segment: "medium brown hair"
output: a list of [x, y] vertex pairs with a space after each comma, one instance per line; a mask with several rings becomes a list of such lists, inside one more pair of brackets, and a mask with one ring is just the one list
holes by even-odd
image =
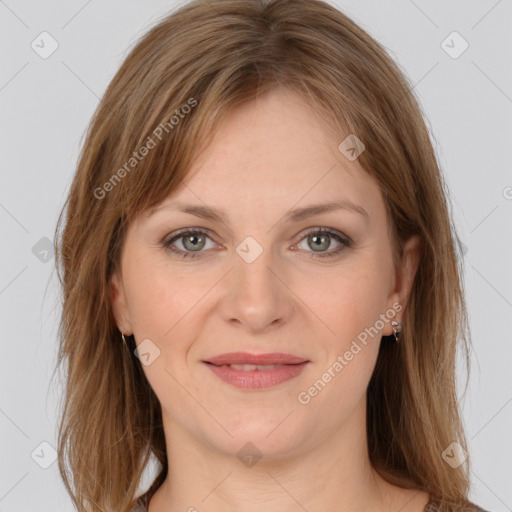
[[[183, 182], [193, 158], [228, 111], [279, 85], [302, 94], [342, 139], [354, 133], [366, 147], [357, 162], [376, 180], [385, 200], [397, 269], [404, 241], [416, 233], [421, 237], [420, 261], [404, 316], [402, 341], [398, 346], [383, 336], [375, 370], [367, 391], [367, 430], [370, 461], [382, 477], [395, 485], [427, 491], [449, 510], [460, 510], [469, 493], [469, 459], [455, 470], [443, 460], [442, 453], [453, 441], [467, 449], [456, 391], [455, 363], [458, 344], [464, 349], [467, 369], [469, 333], [463, 289], [462, 268], [445, 185], [421, 108], [407, 79], [381, 45], [339, 10], [320, 0], [197, 0], [183, 6], [151, 28], [130, 52], [106, 90], [89, 126], [68, 197], [57, 222], [55, 245], [57, 272], [63, 291], [57, 368], [66, 369], [65, 394], [58, 441], [58, 464], [64, 483], [79, 511], [129, 511], [137, 492], [143, 472], [153, 455], [161, 468], [151, 487], [154, 492], [167, 476], [167, 457], [160, 405], [137, 359], [124, 348], [111, 308], [110, 281], [113, 271], [119, 268], [119, 256], [127, 226], [139, 213], [161, 202]], [[149, 149], [140, 160], [132, 155], [144, 146]], [[58, 234], [65, 213], [65, 227]]]

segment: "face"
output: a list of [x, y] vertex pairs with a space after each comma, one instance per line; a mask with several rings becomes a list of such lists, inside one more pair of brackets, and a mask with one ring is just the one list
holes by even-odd
[[[218, 126], [214, 140], [196, 159], [185, 183], [154, 210], [143, 212], [129, 227], [122, 250], [120, 273], [112, 276], [112, 304], [119, 329], [126, 334], [133, 333], [141, 353], [146, 353], [143, 369], [161, 404], [165, 432], [185, 433], [200, 444], [233, 455], [248, 441], [269, 457], [290, 456], [312, 448], [337, 434], [350, 424], [362, 429], [365, 417], [365, 393], [376, 362], [381, 336], [392, 334], [391, 320], [402, 319], [417, 262], [417, 239], [411, 239], [404, 249], [404, 271], [394, 271], [384, 200], [377, 185], [355, 160], [351, 161], [337, 149], [343, 138], [331, 133], [318, 114], [295, 93], [280, 88], [236, 109]], [[313, 205], [335, 204], [339, 207], [309, 209]], [[231, 359], [214, 359], [221, 355], [242, 352]], [[240, 366], [236, 364], [262, 364], [271, 368]], [[204, 215], [204, 210], [217, 212], [219, 218]], [[249, 356], [271, 355], [255, 360]], [[274, 354], [295, 356], [282, 359]]]

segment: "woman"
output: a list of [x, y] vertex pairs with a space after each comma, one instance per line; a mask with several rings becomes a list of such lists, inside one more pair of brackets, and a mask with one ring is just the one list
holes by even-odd
[[[344, 14], [318, 0], [228, 0], [217, 2], [198, 0], [183, 7], [153, 27], [133, 49], [110, 84], [91, 123], [67, 201], [66, 223], [55, 248], [64, 295], [58, 364], [67, 368], [67, 392], [59, 436], [59, 469], [78, 511], [224, 511], [295, 510], [444, 511], [481, 510], [469, 501], [469, 459], [454, 386], [456, 343], [469, 341], [461, 272], [444, 183], [421, 111], [411, 87], [384, 49]], [[137, 499], [140, 482], [151, 456], [156, 458], [160, 470], [149, 489]]]

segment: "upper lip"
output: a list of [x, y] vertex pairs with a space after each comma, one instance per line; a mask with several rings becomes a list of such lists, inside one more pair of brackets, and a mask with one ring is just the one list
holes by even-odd
[[253, 354], [245, 352], [233, 352], [219, 355], [204, 361], [218, 365], [241, 364], [264, 365], [291, 364], [299, 364], [307, 361], [306, 359], [289, 354], [279, 353]]

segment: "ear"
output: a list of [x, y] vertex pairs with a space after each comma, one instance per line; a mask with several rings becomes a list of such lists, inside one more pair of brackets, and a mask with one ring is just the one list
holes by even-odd
[[112, 275], [110, 282], [110, 296], [114, 318], [120, 331], [124, 334], [131, 334], [133, 331], [129, 315], [124, 288], [121, 279], [116, 270]]
[[[401, 268], [395, 270], [394, 286], [389, 295], [387, 305], [387, 309], [394, 309], [393, 304], [401, 304], [402, 308], [393, 320], [399, 320], [403, 318], [418, 266], [420, 257], [421, 247], [421, 239], [419, 235], [412, 235], [404, 245], [401, 264]], [[383, 335], [392, 335], [391, 319], [383, 330]]]

